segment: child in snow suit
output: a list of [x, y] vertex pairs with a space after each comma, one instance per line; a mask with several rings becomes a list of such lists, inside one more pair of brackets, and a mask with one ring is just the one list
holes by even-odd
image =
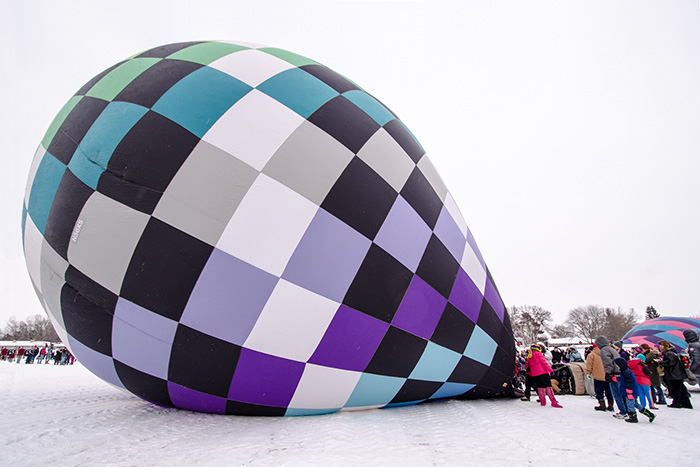
[[638, 402], [645, 408], [648, 400], [649, 408], [655, 410], [658, 408], [654, 406], [651, 393], [651, 379], [650, 381], [651, 372], [644, 362], [644, 355], [640, 353], [628, 361], [628, 365], [634, 374], [639, 388], [639, 397]]
[[653, 422], [655, 415], [636, 401], [636, 399], [639, 395], [639, 389], [634, 374], [628, 365], [628, 363], [623, 357], [617, 357], [614, 362], [620, 370], [620, 392], [626, 404], [627, 414], [625, 421], [631, 423], [638, 423], [636, 408], [644, 415], [648, 417], [650, 422]]
[[551, 367], [546, 360], [542, 352], [543, 349], [538, 345], [531, 345], [526, 362], [526, 367], [533, 379], [536, 385], [541, 405], [546, 405], [546, 397], [548, 396], [553, 407], [562, 408], [555, 398], [553, 390], [551, 386], [551, 380], [550, 376], [552, 371]]

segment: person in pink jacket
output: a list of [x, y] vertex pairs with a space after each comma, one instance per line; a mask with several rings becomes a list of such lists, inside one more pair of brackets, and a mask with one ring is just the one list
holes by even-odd
[[648, 401], [650, 409], [658, 409], [653, 405], [653, 401], [651, 393], [651, 379], [650, 381], [651, 372], [644, 362], [644, 355], [639, 353], [636, 357], [628, 361], [628, 365], [634, 374], [636, 380], [639, 388], [638, 402], [644, 407], [646, 407], [646, 401]]
[[541, 405], [546, 405], [546, 397], [548, 396], [553, 407], [562, 408], [555, 398], [551, 383], [551, 374], [552, 370], [542, 353], [542, 348], [536, 344], [531, 346], [528, 355], [526, 362], [526, 368], [534, 380], [540, 400]]

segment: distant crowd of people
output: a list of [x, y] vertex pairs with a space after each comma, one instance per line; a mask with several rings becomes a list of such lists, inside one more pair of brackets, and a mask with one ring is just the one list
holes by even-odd
[[[651, 410], [658, 410], [659, 404], [672, 408], [693, 408], [685, 383], [698, 384], [697, 375], [700, 375], [700, 333], [693, 329], [683, 331], [688, 348], [679, 353], [675, 346], [668, 341], [662, 340], [655, 345], [643, 344], [633, 348], [624, 349], [622, 341], [610, 342], [603, 336], [598, 337], [593, 345], [585, 349], [584, 357], [573, 347], [563, 350], [556, 348], [549, 350], [544, 344], [534, 344], [516, 356], [516, 379], [523, 387], [521, 400], [529, 402], [533, 388], [537, 392], [540, 404], [545, 406], [548, 398], [553, 407], [561, 408], [552, 386], [552, 365], [559, 363], [585, 362], [585, 372], [593, 380], [595, 396], [598, 402], [595, 411], [614, 412], [613, 416], [631, 423], [638, 423], [638, 413], [648, 418], [650, 423], [657, 417]], [[667, 405], [666, 394], [672, 401]]]
[[74, 363], [75, 359], [69, 350], [64, 347], [54, 347], [54, 345], [47, 344], [43, 346], [12, 346], [8, 347], [4, 346], [0, 349], [0, 361], [5, 361], [11, 363], [39, 364], [70, 365]]

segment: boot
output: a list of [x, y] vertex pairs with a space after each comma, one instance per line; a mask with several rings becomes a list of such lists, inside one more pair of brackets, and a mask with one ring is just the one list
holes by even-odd
[[541, 405], [546, 405], [546, 393], [544, 388], [537, 388], [537, 390], [539, 398]]
[[526, 396], [524, 396], [519, 399], [522, 401], [528, 401], [528, 402], [530, 401], [530, 397]]
[[605, 411], [607, 410], [604, 399], [599, 399], [601, 400], [598, 400], [599, 404], [600, 405], [594, 408], [597, 411]]
[[630, 412], [632, 413], [628, 413], [627, 418], [625, 418], [625, 421], [629, 423], [638, 423], [637, 415], [636, 412]]
[[562, 407], [555, 398], [553, 388], [547, 386], [546, 390], [546, 394], [548, 395], [551, 402], [552, 407], [561, 408], [563, 408]]
[[614, 411], [614, 401], [612, 400], [608, 400], [607, 405], [607, 411], [612, 412]]
[[650, 409], [645, 408], [640, 412], [644, 415], [649, 418], [649, 422], [652, 423], [656, 417], [653, 413], [648, 410]]

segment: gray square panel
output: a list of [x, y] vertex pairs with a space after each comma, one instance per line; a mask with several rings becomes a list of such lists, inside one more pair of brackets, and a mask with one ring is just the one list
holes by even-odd
[[305, 121], [280, 147], [263, 169], [263, 173], [282, 183], [318, 205], [322, 202], [340, 175], [354, 155], [335, 139], [310, 122]]
[[135, 210], [112, 199], [98, 192], [94, 192], [85, 204], [77, 220], [68, 247], [68, 259], [73, 266], [90, 278], [115, 294], [119, 294], [123, 279], [134, 251], [150, 216]]
[[258, 171], [224, 151], [204, 141], [201, 141], [189, 156], [166, 189], [153, 214], [157, 218], [211, 245], [215, 245], [238, 206], [259, 173]]
[[380, 129], [369, 139], [358, 153], [358, 157], [366, 163], [389, 183], [395, 191], [400, 192], [415, 166], [414, 162], [395, 140], [384, 129]]
[[423, 157], [417, 165], [435, 191], [441, 201], [444, 202], [448, 192], [447, 188], [442, 179], [433, 165], [427, 157]]

